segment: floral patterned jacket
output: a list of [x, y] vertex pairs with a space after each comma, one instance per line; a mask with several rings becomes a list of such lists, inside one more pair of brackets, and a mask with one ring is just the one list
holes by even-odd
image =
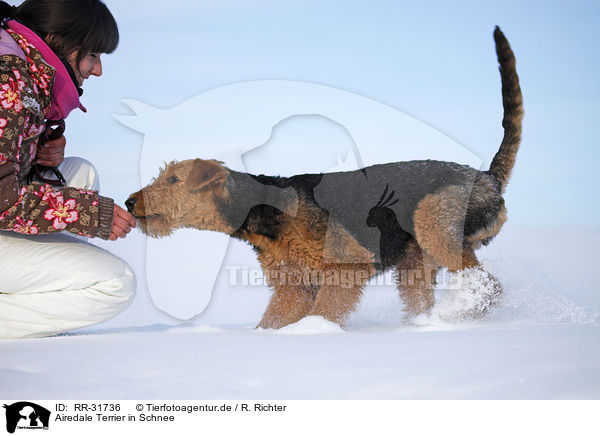
[[50, 185], [37, 183], [27, 184], [26, 180], [35, 159], [39, 137], [44, 129], [46, 115], [52, 105], [53, 87], [56, 70], [45, 61], [39, 50], [24, 37], [11, 29], [6, 30], [25, 54], [25, 59], [13, 54], [0, 55], [0, 229], [31, 235], [56, 232], [64, 230], [80, 235], [108, 239], [112, 227], [113, 199], [99, 196], [96, 192], [67, 187], [54, 187]]

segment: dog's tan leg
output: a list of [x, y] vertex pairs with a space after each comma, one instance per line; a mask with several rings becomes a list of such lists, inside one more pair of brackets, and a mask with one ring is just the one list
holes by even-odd
[[463, 248], [462, 253], [462, 257], [461, 262], [458, 268], [447, 268], [453, 272], [460, 271], [471, 268], [476, 268], [481, 267], [479, 262], [473, 249], [467, 246]]
[[314, 283], [307, 267], [295, 264], [287, 263], [267, 253], [261, 253], [259, 258], [268, 283], [275, 290], [260, 322], [257, 327], [262, 328], [277, 329], [298, 321], [305, 316], [311, 310], [319, 284]]
[[422, 251], [433, 258], [437, 264], [441, 265], [453, 271], [463, 269], [463, 256], [464, 224], [468, 200], [468, 192], [462, 187], [450, 186], [437, 193], [428, 195], [420, 201], [414, 215], [414, 226], [416, 239]]
[[475, 254], [474, 249], [469, 243], [465, 243], [464, 232], [464, 220], [469, 191], [463, 187], [451, 186], [435, 194], [428, 195], [420, 202], [414, 215], [415, 231], [417, 241], [424, 254], [430, 256], [439, 265], [445, 267], [451, 272], [460, 273], [461, 288], [472, 292], [474, 296], [481, 297], [479, 302], [467, 310], [467, 315], [476, 318], [482, 317], [497, 301], [502, 291], [498, 280], [482, 268]]
[[324, 274], [325, 278], [324, 282], [321, 286], [309, 315], [321, 316], [333, 322], [343, 325], [346, 316], [354, 309], [362, 294], [362, 290], [370, 278], [374, 275], [375, 271], [372, 265], [368, 264], [344, 264], [340, 265], [332, 264], [328, 264], [325, 269]]
[[296, 322], [303, 318], [311, 310], [314, 300], [314, 292], [302, 286], [296, 285], [286, 286], [277, 286], [266, 309], [260, 322], [257, 327], [268, 329], [277, 329]]
[[413, 317], [430, 309], [434, 303], [433, 291], [435, 287], [435, 283], [438, 267], [434, 262], [433, 258], [422, 251], [416, 242], [412, 241], [407, 244], [404, 255], [403, 255], [396, 268], [396, 282], [402, 299], [405, 304], [407, 313], [409, 317]]

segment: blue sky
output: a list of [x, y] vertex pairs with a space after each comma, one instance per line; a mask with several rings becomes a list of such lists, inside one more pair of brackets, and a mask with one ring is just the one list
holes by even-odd
[[[139, 189], [139, 159], [144, 136], [118, 123], [112, 115], [131, 113], [120, 100], [135, 99], [160, 108], [171, 108], [207, 90], [242, 81], [272, 79], [305, 81], [338, 88], [385, 103], [415, 117], [457, 141], [482, 159], [486, 168], [497, 149], [502, 136], [500, 86], [492, 36], [494, 25], [500, 25], [515, 51], [525, 102], [524, 138], [514, 174], [506, 194], [510, 223], [543, 227], [560, 225], [597, 226], [600, 218], [597, 196], [596, 168], [600, 151], [597, 131], [600, 66], [596, 55], [600, 31], [597, 25], [600, 9], [598, 2], [476, 1], [369, 2], [349, 1], [206, 1], [106, 0], [121, 27], [121, 45], [115, 54], [104, 56], [104, 77], [87, 81], [83, 100], [90, 113], [72, 115], [68, 121], [67, 134], [71, 153], [90, 159], [104, 175], [104, 193], [122, 202], [129, 192]], [[402, 149], [412, 144], [398, 144], [398, 161], [403, 159]], [[191, 135], [202, 134], [187, 126]], [[169, 129], [179, 129], [183, 126], [165, 126]]]

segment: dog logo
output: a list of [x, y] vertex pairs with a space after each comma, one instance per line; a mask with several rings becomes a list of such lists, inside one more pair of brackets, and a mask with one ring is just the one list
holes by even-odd
[[389, 185], [386, 184], [384, 191], [376, 205], [371, 208], [366, 221], [366, 225], [371, 228], [375, 227], [379, 230], [380, 234], [379, 250], [380, 262], [385, 265], [389, 265], [396, 255], [395, 251], [403, 249], [406, 244], [410, 239], [410, 234], [403, 229], [398, 220], [397, 214], [392, 207], [399, 202], [399, 198], [395, 197], [395, 190], [388, 194]]
[[14, 433], [16, 429], [27, 429], [31, 430], [36, 429], [41, 429], [48, 430], [50, 417], [51, 412], [43, 407], [31, 402], [18, 402], [11, 405], [6, 405], [2, 406], [6, 409], [6, 428], [9, 434]]

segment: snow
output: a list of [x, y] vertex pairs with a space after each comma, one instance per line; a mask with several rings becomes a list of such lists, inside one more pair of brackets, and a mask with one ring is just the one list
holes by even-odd
[[337, 324], [327, 320], [319, 316], [308, 316], [303, 319], [293, 324], [284, 327], [275, 331], [277, 334], [292, 335], [303, 335], [326, 334], [342, 333], [343, 331], [341, 327]]
[[[563, 235], [556, 229], [519, 228], [508, 225], [495, 241], [478, 253], [486, 268], [502, 282], [505, 294], [482, 320], [451, 316], [457, 313], [456, 301], [464, 300], [464, 291], [436, 290], [436, 305], [431, 314], [406, 322], [402, 305], [392, 286], [371, 284], [344, 328], [318, 317], [308, 317], [279, 331], [254, 329], [268, 301], [269, 291], [259, 287], [246, 293], [222, 283], [228, 273], [224, 267], [207, 311], [189, 321], [172, 319], [154, 307], [148, 297], [142, 275], [135, 305], [111, 322], [52, 338], [0, 342], [0, 376], [3, 397], [42, 399], [133, 399], [144, 398], [177, 399], [598, 399], [600, 395], [600, 303], [594, 271], [599, 270], [596, 252], [600, 231], [586, 228]], [[119, 253], [140, 271], [137, 245], [145, 242], [139, 234], [121, 243]], [[234, 245], [228, 258], [251, 262], [253, 255], [248, 246]], [[551, 248], [556, 245], [566, 248], [562, 254]]]
[[[157, 325], [142, 329], [131, 329], [3, 344], [3, 360], [2, 379], [11, 381], [3, 393], [6, 397], [32, 396], [38, 399], [122, 398], [201, 399], [486, 399], [597, 398], [600, 387], [598, 372], [600, 361], [597, 349], [600, 333], [597, 325], [534, 326], [515, 328], [508, 327], [423, 331], [398, 328], [386, 331], [299, 335], [275, 334], [247, 329], [230, 329], [225, 332], [202, 327], [194, 331]], [[315, 326], [306, 329], [315, 334]]]

